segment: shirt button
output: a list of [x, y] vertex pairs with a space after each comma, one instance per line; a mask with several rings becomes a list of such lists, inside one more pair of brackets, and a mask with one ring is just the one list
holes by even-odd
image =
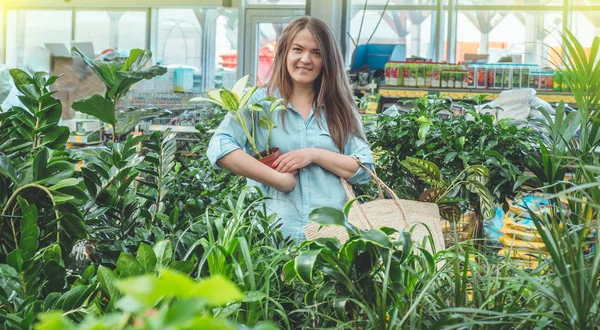
[[302, 171], [305, 172], [306, 172], [306, 168], [303, 168]]

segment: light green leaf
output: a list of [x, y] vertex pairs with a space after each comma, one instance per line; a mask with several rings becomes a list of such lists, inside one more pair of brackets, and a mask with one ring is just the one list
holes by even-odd
[[168, 266], [172, 259], [173, 253], [173, 248], [172, 243], [168, 240], [162, 240], [155, 244], [153, 250], [156, 256], [157, 262], [157, 268], [166, 267]]
[[250, 75], [245, 75], [245, 76], [239, 79], [234, 85], [231, 91], [236, 97], [237, 101], [241, 103], [240, 101], [242, 97], [243, 92], [247, 84]]
[[220, 96], [226, 109], [235, 111], [239, 109], [239, 102], [236, 96], [231, 92], [225, 89], [224, 89], [220, 91]]
[[209, 306], [222, 306], [232, 302], [241, 301], [245, 297], [237, 286], [227, 279], [219, 275], [214, 275], [207, 279], [200, 281], [197, 286], [195, 294], [199, 297], [205, 298]]
[[79, 184], [80, 180], [76, 178], [70, 178], [61, 181], [58, 183], [50, 187], [49, 190], [54, 191], [61, 189], [61, 188], [75, 186]]
[[155, 254], [151, 247], [147, 244], [141, 243], [138, 249], [137, 253], [136, 258], [142, 266], [146, 272], [151, 272], [155, 270], [157, 262], [157, 259]]

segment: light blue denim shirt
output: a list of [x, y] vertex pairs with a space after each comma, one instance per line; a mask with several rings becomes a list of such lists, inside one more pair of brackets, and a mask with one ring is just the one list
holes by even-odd
[[[285, 193], [255, 181], [248, 179], [248, 184], [260, 187], [264, 194], [272, 197], [265, 203], [269, 212], [276, 213], [282, 222], [282, 229], [283, 234], [299, 240], [304, 240], [303, 227], [309, 223], [308, 216], [313, 209], [326, 206], [342, 209], [347, 201], [346, 195], [338, 176], [314, 163], [299, 171], [296, 177], [297, 183], [292, 191]], [[340, 153], [330, 134], [327, 125], [324, 112], [319, 127], [312, 108], [307, 121], [289, 104], [285, 111], [285, 130], [281, 122], [281, 113], [275, 113], [272, 117], [276, 125], [272, 132], [271, 147], [279, 147], [282, 154], [294, 150], [305, 148], [320, 148]], [[222, 157], [237, 149], [242, 149], [248, 153], [252, 154], [249, 144], [240, 124], [229, 113], [223, 121], [211, 139], [207, 153], [210, 162], [217, 168], [216, 162]], [[356, 157], [369, 168], [373, 169], [374, 163], [373, 157], [368, 143], [359, 137], [351, 136], [346, 143], [344, 149], [344, 154]], [[361, 184], [368, 183], [372, 177], [360, 166], [356, 173], [346, 181], [352, 184]], [[258, 150], [264, 150], [268, 132], [255, 124], [256, 133], [255, 138]], [[251, 99], [251, 103], [258, 102], [266, 97], [266, 90], [262, 88], [257, 90]], [[247, 123], [249, 130], [252, 126], [249, 114], [247, 112]], [[268, 110], [268, 101], [261, 105]]]

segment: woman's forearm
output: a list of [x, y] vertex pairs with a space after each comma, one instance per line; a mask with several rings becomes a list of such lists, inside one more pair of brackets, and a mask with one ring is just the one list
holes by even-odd
[[355, 174], [359, 167], [358, 163], [356, 161], [353, 157], [346, 155], [333, 152], [325, 149], [313, 148], [313, 155], [312, 162], [324, 168], [342, 178], [346, 179], [351, 177]]
[[290, 182], [290, 177], [278, 172], [271, 168], [261, 163], [256, 159], [246, 153], [242, 149], [237, 149], [224, 156], [217, 161], [218, 166], [225, 168], [234, 173], [243, 176], [274, 188], [281, 191], [290, 191], [293, 187]]

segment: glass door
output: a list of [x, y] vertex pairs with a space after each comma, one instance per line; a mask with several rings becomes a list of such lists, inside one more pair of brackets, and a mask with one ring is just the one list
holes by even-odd
[[243, 74], [252, 74], [253, 81], [259, 85], [264, 85], [269, 78], [271, 66], [277, 45], [277, 41], [285, 28], [292, 20], [305, 14], [305, 10], [293, 9], [274, 9], [270, 10], [260, 9], [248, 9], [246, 12], [246, 22], [245, 27], [246, 35], [245, 39], [244, 70]]

